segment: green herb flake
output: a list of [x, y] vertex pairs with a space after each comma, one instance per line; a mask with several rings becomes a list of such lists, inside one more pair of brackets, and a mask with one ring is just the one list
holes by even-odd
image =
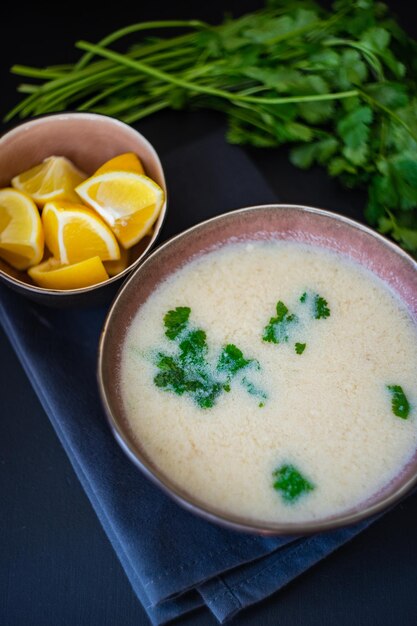
[[301, 355], [304, 351], [306, 347], [306, 343], [297, 343], [299, 342], [295, 343], [295, 350], [296, 354]]
[[266, 400], [267, 398], [267, 394], [263, 390], [259, 388], [245, 377], [241, 379], [241, 383], [249, 394], [257, 397], [261, 399], [261, 401]]
[[314, 319], [327, 319], [330, 315], [330, 310], [327, 302], [324, 298], [317, 294], [314, 298]]
[[312, 302], [313, 311], [312, 309], [312, 315], [314, 319], [327, 319], [330, 315], [330, 309], [326, 300], [321, 296], [317, 293], [306, 292], [301, 295], [299, 299], [302, 304], [313, 301]]
[[[179, 395], [187, 395], [201, 408], [210, 408], [214, 406], [219, 396], [224, 392], [231, 392], [231, 382], [242, 369], [255, 365], [259, 370], [259, 364], [254, 359], [246, 359], [240, 349], [233, 344], [228, 344], [222, 349], [216, 367], [212, 365], [208, 358], [209, 351], [206, 334], [204, 330], [191, 327], [189, 321], [191, 311], [190, 307], [178, 307], [170, 311], [164, 316], [165, 334], [177, 347], [177, 352], [173, 354], [158, 353], [155, 364], [159, 371], [154, 378], [154, 383], [157, 387]], [[239, 380], [248, 393], [266, 399], [266, 394], [257, 388], [249, 381], [243, 379]]]
[[154, 378], [154, 382], [157, 387], [169, 389], [173, 391], [178, 395], [182, 395], [186, 390], [186, 383], [183, 370], [175, 359], [172, 357], [161, 354], [157, 363], [157, 366], [160, 371]]
[[190, 307], [177, 307], [176, 309], [168, 311], [164, 317], [164, 324], [166, 328], [165, 335], [170, 339], [175, 339], [185, 328], [188, 322], [191, 311]]
[[276, 310], [277, 316], [270, 318], [268, 325], [264, 328], [263, 337], [264, 341], [277, 344], [281, 343], [288, 342], [289, 338], [290, 328], [298, 322], [298, 318], [294, 314], [290, 314], [288, 309], [282, 301], [277, 301]]
[[181, 351], [179, 358], [184, 365], [199, 366], [205, 367], [205, 358], [208, 351], [208, 348], [206, 340], [206, 334], [202, 329], [189, 331], [184, 339], [179, 345]]
[[287, 465], [285, 464], [278, 468], [273, 473], [273, 477], [274, 479], [273, 486], [276, 491], [280, 492], [283, 500], [287, 503], [294, 503], [303, 495], [310, 491], [314, 490], [315, 486], [309, 481], [292, 465]]
[[253, 360], [249, 360], [244, 358], [242, 351], [233, 344], [227, 344], [224, 348], [220, 356], [217, 367], [218, 370], [226, 373], [229, 375], [234, 375], [240, 370], [244, 368], [253, 363]]
[[410, 409], [410, 405], [406, 396], [401, 386], [399, 385], [387, 385], [386, 388], [390, 392], [392, 397], [391, 402], [392, 410], [393, 414], [402, 419], [407, 419], [409, 415]]

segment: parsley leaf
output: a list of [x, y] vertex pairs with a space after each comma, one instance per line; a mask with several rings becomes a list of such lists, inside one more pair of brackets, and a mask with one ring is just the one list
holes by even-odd
[[[155, 363], [158, 371], [154, 377], [154, 383], [157, 387], [179, 395], [187, 394], [200, 408], [208, 409], [214, 406], [219, 396], [224, 392], [231, 392], [231, 382], [241, 370], [255, 365], [259, 370], [259, 363], [253, 359], [246, 359], [240, 349], [233, 344], [227, 344], [222, 350], [215, 367], [209, 360], [209, 350], [205, 330], [192, 328], [189, 322], [191, 311], [190, 307], [178, 307], [164, 315], [165, 335], [177, 345], [177, 352], [173, 354], [165, 354], [159, 351]], [[239, 381], [249, 394], [258, 396], [263, 399], [267, 398], [267, 394], [245, 378]]]
[[368, 106], [361, 106], [346, 115], [338, 121], [337, 129], [345, 145], [342, 151], [347, 160], [356, 165], [360, 165], [364, 163], [368, 157], [369, 149], [370, 125], [372, 121], [373, 117], [372, 109]]
[[392, 412], [398, 417], [402, 419], [407, 419], [409, 415], [410, 409], [410, 405], [406, 396], [401, 386], [399, 385], [388, 385], [386, 386], [392, 397], [391, 403], [392, 407]]
[[[282, 301], [278, 301], [276, 307], [277, 316], [270, 318], [268, 325], [264, 329], [262, 339], [267, 342], [278, 344], [288, 342], [292, 334], [297, 330], [299, 332], [310, 328], [310, 321], [306, 319], [305, 312], [307, 312], [308, 317], [314, 320], [325, 319], [330, 316], [330, 309], [326, 300], [318, 294], [306, 291], [299, 296], [295, 310], [300, 312], [300, 316], [289, 312], [288, 308]], [[294, 347], [296, 354], [300, 355], [304, 352], [307, 343], [295, 342]], [[307, 305], [307, 308], [301, 305]], [[304, 307], [304, 313], [301, 311]]]
[[170, 339], [175, 339], [185, 328], [188, 322], [191, 311], [190, 307], [178, 307], [174, 310], [168, 311], [164, 317], [164, 322], [166, 329], [165, 335]]
[[234, 375], [240, 370], [246, 367], [255, 361], [248, 359], [244, 358], [242, 351], [233, 344], [227, 344], [223, 349], [219, 358], [217, 369], [230, 375]]
[[290, 153], [290, 159], [293, 164], [302, 169], [308, 169], [315, 163], [323, 164], [327, 162], [338, 149], [338, 141], [332, 137], [327, 137], [327, 138], [314, 142], [301, 145], [292, 149]]
[[177, 360], [169, 356], [161, 354], [157, 362], [157, 367], [161, 370], [154, 378], [154, 382], [157, 387], [163, 388], [167, 388], [173, 391], [178, 395], [182, 395], [186, 390], [186, 383], [183, 370], [178, 363]]
[[330, 315], [330, 310], [327, 301], [322, 297], [316, 294], [314, 301], [314, 315], [315, 319], [327, 319]]
[[299, 299], [302, 304], [312, 301], [312, 310], [311, 314], [314, 319], [327, 319], [330, 315], [330, 309], [327, 301], [321, 296], [318, 293], [304, 292]]
[[295, 503], [302, 495], [314, 490], [315, 486], [300, 473], [294, 465], [287, 465], [285, 464], [278, 468], [273, 473], [273, 477], [274, 479], [273, 486], [275, 490], [280, 492], [283, 500], [287, 503]]
[[282, 301], [278, 301], [276, 307], [277, 316], [271, 317], [267, 326], [265, 327], [263, 335], [263, 341], [270, 342], [277, 344], [287, 342], [289, 338], [290, 328], [299, 321], [294, 314], [290, 314], [287, 307]]

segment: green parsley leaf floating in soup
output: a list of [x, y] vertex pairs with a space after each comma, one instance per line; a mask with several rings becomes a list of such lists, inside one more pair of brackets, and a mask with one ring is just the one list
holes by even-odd
[[269, 323], [264, 329], [263, 338], [264, 341], [277, 344], [287, 342], [289, 338], [290, 327], [298, 321], [296, 316], [290, 313], [286, 305], [281, 301], [277, 301], [276, 310], [277, 315], [275, 317], [271, 317]]
[[233, 375], [253, 362], [253, 360], [244, 358], [242, 351], [233, 344], [229, 344], [223, 348], [223, 349], [218, 361], [217, 369], [226, 373], [229, 375]]
[[315, 319], [327, 319], [330, 315], [330, 310], [327, 301], [322, 297], [317, 294], [314, 299], [314, 315]]
[[299, 298], [300, 303], [304, 304], [312, 301], [312, 310], [311, 314], [314, 319], [327, 319], [330, 315], [330, 310], [327, 300], [317, 293], [305, 292]]
[[176, 345], [177, 350], [175, 354], [158, 353], [155, 363], [158, 370], [154, 378], [154, 384], [159, 388], [180, 395], [187, 395], [201, 408], [208, 409], [214, 406], [218, 398], [223, 392], [231, 392], [231, 383], [236, 377], [249, 394], [257, 396], [261, 400], [266, 399], [266, 393], [259, 389], [239, 373], [245, 369], [253, 368], [260, 369], [259, 363], [253, 359], [246, 359], [240, 349], [232, 343], [223, 347], [216, 365], [210, 362], [208, 356], [207, 336], [204, 330], [192, 327], [189, 321], [191, 311], [190, 307], [177, 307], [166, 313], [163, 319], [166, 337]]
[[295, 466], [284, 464], [273, 472], [274, 483], [273, 484], [274, 489], [280, 493], [283, 500], [288, 503], [294, 503], [303, 495], [315, 489], [315, 486], [300, 473]]
[[191, 311], [190, 307], [177, 307], [176, 309], [168, 311], [164, 317], [164, 322], [166, 329], [165, 333], [168, 338], [172, 340], [176, 338], [185, 328], [188, 322]]
[[295, 343], [295, 353], [301, 355], [304, 351], [306, 347], [306, 343], [297, 343], [299, 342]]
[[[317, 293], [306, 291], [301, 294], [295, 307], [296, 313], [290, 313], [288, 308], [282, 301], [278, 301], [276, 307], [276, 316], [270, 318], [269, 322], [263, 332], [263, 341], [276, 344], [288, 343], [290, 339], [294, 339], [294, 334], [299, 333], [306, 330], [310, 331], [311, 325], [311, 320], [327, 319], [330, 315], [330, 309], [326, 300]], [[300, 355], [304, 353], [307, 343], [295, 342], [294, 347], [296, 354]], [[306, 319], [306, 312], [309, 319]]]
[[387, 385], [386, 388], [391, 394], [391, 400], [392, 412], [398, 417], [403, 419], [407, 419], [409, 415], [410, 409], [410, 405], [406, 396], [401, 386], [399, 385]]

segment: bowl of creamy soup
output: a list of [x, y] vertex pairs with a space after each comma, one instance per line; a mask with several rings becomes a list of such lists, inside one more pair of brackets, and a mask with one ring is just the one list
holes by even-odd
[[100, 392], [113, 434], [128, 456], [155, 483], [190, 511], [237, 530], [278, 535], [314, 532], [349, 524], [382, 510], [404, 495], [417, 480], [417, 267], [415, 261], [393, 243], [352, 220], [321, 210], [302, 206], [270, 205], [243, 209], [216, 217], [176, 236], [151, 254], [124, 285], [108, 314], [101, 340], [98, 371]]

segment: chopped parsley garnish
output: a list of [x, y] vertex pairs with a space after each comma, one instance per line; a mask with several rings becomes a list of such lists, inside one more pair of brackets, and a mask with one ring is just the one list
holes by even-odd
[[316, 294], [314, 298], [314, 315], [315, 319], [327, 319], [330, 315], [330, 310], [327, 301], [322, 297]]
[[251, 360], [248, 360], [243, 357], [242, 351], [233, 344], [228, 344], [223, 349], [218, 362], [217, 369], [230, 375], [234, 375], [240, 370], [246, 367], [255, 361]]
[[296, 501], [304, 494], [315, 489], [314, 485], [309, 481], [292, 465], [287, 465], [285, 464], [278, 468], [273, 473], [273, 477], [274, 479], [273, 486], [275, 490], [280, 492], [283, 500], [288, 503], [292, 503]]
[[288, 342], [289, 339], [290, 327], [298, 322], [297, 318], [294, 314], [290, 314], [288, 309], [282, 301], [278, 301], [276, 308], [277, 315], [275, 317], [271, 317], [269, 323], [264, 329], [263, 338], [264, 341], [278, 344], [281, 343]]
[[205, 360], [208, 350], [206, 339], [206, 333], [202, 330], [193, 330], [188, 332], [185, 338], [180, 342], [179, 346], [181, 351], [179, 357], [184, 366], [190, 365], [204, 367], [205, 365]]
[[401, 386], [399, 385], [388, 385], [386, 386], [392, 397], [391, 401], [392, 411], [396, 416], [402, 419], [407, 419], [409, 415], [410, 409], [410, 405], [406, 396]]
[[208, 377], [205, 372], [197, 368], [192, 372], [188, 372], [181, 361], [181, 357], [177, 358], [160, 354], [157, 366], [161, 371], [154, 377], [154, 382], [156, 386], [173, 392], [178, 395], [183, 395], [185, 392], [192, 396], [196, 403], [203, 408], [208, 408], [214, 405], [217, 398], [221, 391], [221, 385]]
[[304, 304], [308, 301], [312, 301], [312, 317], [315, 319], [327, 319], [330, 315], [330, 309], [327, 301], [323, 297], [316, 293], [305, 292], [299, 298], [300, 302]]
[[[306, 291], [301, 294], [295, 307], [296, 313], [290, 313], [288, 308], [282, 301], [278, 301], [276, 307], [276, 316], [271, 318], [268, 324], [264, 329], [262, 337], [264, 341], [277, 344], [290, 342], [289, 341], [293, 332], [302, 330], [305, 325], [310, 323], [306, 320], [306, 313], [312, 319], [327, 319], [330, 315], [330, 309], [326, 300], [318, 294]], [[295, 342], [294, 347], [296, 354], [302, 355], [307, 345], [306, 343]], [[307, 307], [301, 306], [307, 304]], [[298, 311], [301, 314], [297, 315]]]
[[306, 347], [306, 343], [297, 343], [299, 342], [295, 343], [295, 353], [301, 355], [304, 351]]
[[174, 310], [168, 311], [164, 317], [164, 323], [166, 328], [165, 335], [170, 339], [175, 339], [185, 328], [188, 322], [191, 311], [190, 307], [178, 307]]
[[245, 377], [240, 381], [250, 395], [256, 396], [262, 399], [262, 400], [266, 400], [267, 396], [266, 393], [255, 385]]
[[[214, 366], [208, 361], [208, 352], [207, 337], [204, 330], [191, 327], [189, 321], [191, 311], [190, 307], [178, 307], [164, 315], [165, 335], [177, 345], [177, 354], [158, 353], [155, 364], [159, 371], [153, 379], [156, 386], [179, 395], [188, 394], [196, 404], [202, 408], [212, 408], [222, 392], [230, 392], [232, 379], [236, 378], [242, 370], [255, 366], [259, 370], [259, 364], [254, 359], [246, 359], [240, 349], [233, 344], [227, 344], [222, 350], [217, 362]], [[266, 394], [245, 378], [239, 380], [249, 394], [266, 399]]]

